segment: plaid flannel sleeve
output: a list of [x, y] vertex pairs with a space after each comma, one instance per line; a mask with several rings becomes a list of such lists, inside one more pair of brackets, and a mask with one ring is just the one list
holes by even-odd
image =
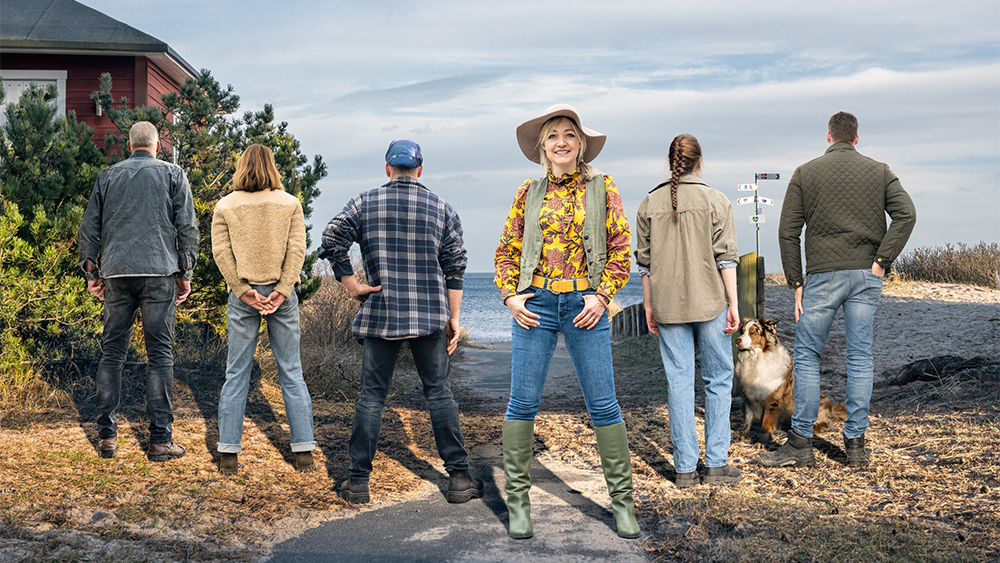
[[361, 194], [353, 198], [345, 205], [344, 209], [329, 222], [322, 235], [321, 246], [317, 254], [318, 258], [330, 261], [337, 280], [346, 275], [354, 275], [353, 267], [350, 260], [349, 251], [352, 244], [358, 240], [360, 229], [360, 213], [362, 201]]

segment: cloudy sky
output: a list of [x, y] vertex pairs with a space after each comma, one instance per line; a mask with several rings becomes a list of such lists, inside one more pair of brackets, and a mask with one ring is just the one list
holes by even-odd
[[[890, 165], [916, 203], [919, 218], [908, 247], [1000, 241], [1000, 4], [995, 0], [878, 2], [847, 0], [838, 2], [762, 1], [642, 2], [511, 0], [492, 2], [429, 0], [422, 2], [191, 1], [81, 0], [85, 4], [167, 42], [194, 67], [209, 69], [220, 83], [233, 85], [242, 100], [241, 113], [273, 103], [279, 120], [286, 121], [308, 155], [321, 154], [331, 169], [313, 209], [313, 240], [352, 195], [384, 183], [384, 150], [394, 138], [410, 138], [421, 144], [425, 159], [424, 184], [450, 201], [463, 219], [472, 272], [492, 271], [493, 252], [516, 188], [527, 177], [540, 176], [540, 168], [525, 159], [516, 145], [514, 127], [560, 101], [578, 108], [584, 124], [609, 136], [605, 148], [593, 164], [616, 180], [630, 219], [646, 193], [666, 177], [664, 160], [671, 138], [683, 132], [699, 137], [705, 156], [704, 180], [734, 200], [747, 194], [735, 190], [759, 172], [781, 173], [781, 181], [760, 181], [761, 194], [776, 201], [764, 209], [759, 243], [769, 271], [780, 271], [776, 234], [782, 196], [794, 167], [823, 153], [828, 116], [842, 109], [860, 118], [860, 152]], [[756, 250], [751, 206], [735, 207], [741, 253]]]

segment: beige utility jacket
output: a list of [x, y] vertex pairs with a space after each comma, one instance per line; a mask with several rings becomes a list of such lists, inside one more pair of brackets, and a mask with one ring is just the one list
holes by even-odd
[[699, 177], [687, 175], [680, 178], [677, 196], [678, 220], [673, 222], [669, 182], [651, 192], [639, 206], [635, 227], [637, 246], [635, 253], [637, 266], [649, 268], [653, 317], [659, 324], [671, 324], [708, 321], [717, 317], [727, 305], [724, 283], [717, 267], [718, 261], [739, 261], [731, 202], [723, 194], [707, 185]]

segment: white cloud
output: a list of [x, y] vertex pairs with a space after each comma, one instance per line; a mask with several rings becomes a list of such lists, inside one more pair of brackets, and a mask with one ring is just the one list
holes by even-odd
[[[861, 152], [890, 164], [918, 205], [918, 223], [909, 246], [999, 239], [996, 220], [1000, 214], [1000, 4], [980, 1], [953, 3], [918, 0], [892, 10], [877, 2], [849, 0], [835, 4], [776, 0], [748, 3], [713, 0], [680, 6], [664, 2], [615, 3], [587, 0], [572, 4], [538, 1], [483, 3], [432, 0], [418, 6], [384, 2], [175, 2], [151, 5], [117, 0], [83, 0], [91, 6], [163, 40], [197, 67], [208, 67], [222, 84], [232, 83], [248, 111], [270, 102], [308, 154], [322, 154], [331, 172], [314, 207], [314, 236], [351, 195], [383, 182], [382, 156], [390, 139], [411, 136], [425, 148], [427, 185], [448, 199], [465, 219], [471, 271], [491, 270], [493, 249], [516, 186], [540, 170], [521, 155], [514, 138], [514, 127], [556, 101], [575, 104], [586, 125], [609, 135], [608, 145], [595, 164], [616, 178], [630, 218], [646, 192], [664, 178], [663, 159], [672, 136], [686, 131], [699, 137], [706, 155], [705, 180], [735, 200], [735, 184], [751, 181], [755, 172], [781, 172], [783, 180], [762, 184], [763, 195], [779, 200], [761, 230], [761, 246], [770, 270], [778, 270], [776, 234], [780, 200], [793, 168], [825, 151], [825, 121], [837, 110], [851, 111], [860, 117]], [[754, 233], [745, 207], [736, 210], [741, 250], [752, 250]]]

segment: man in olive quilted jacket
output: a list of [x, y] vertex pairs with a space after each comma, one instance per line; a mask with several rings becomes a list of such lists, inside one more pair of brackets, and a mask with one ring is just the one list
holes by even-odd
[[[779, 450], [760, 456], [764, 466], [813, 466], [815, 462], [812, 446], [813, 424], [817, 417], [820, 398], [819, 361], [836, 314], [842, 307], [846, 326], [847, 374], [845, 400], [848, 416], [843, 431], [848, 466], [857, 467], [869, 465], [864, 443], [873, 379], [872, 343], [874, 314], [880, 299], [883, 277], [902, 250], [915, 224], [915, 205], [887, 165], [857, 153], [858, 121], [852, 113], [840, 112], [830, 118], [827, 140], [830, 145], [824, 155], [798, 167], [792, 176], [783, 201], [779, 227], [779, 242], [783, 267], [788, 284], [795, 292], [796, 335], [794, 353], [795, 411], [788, 439]], [[807, 279], [803, 282], [800, 240], [802, 228], [806, 225], [805, 248]], [[886, 213], [892, 220], [887, 229]]]

